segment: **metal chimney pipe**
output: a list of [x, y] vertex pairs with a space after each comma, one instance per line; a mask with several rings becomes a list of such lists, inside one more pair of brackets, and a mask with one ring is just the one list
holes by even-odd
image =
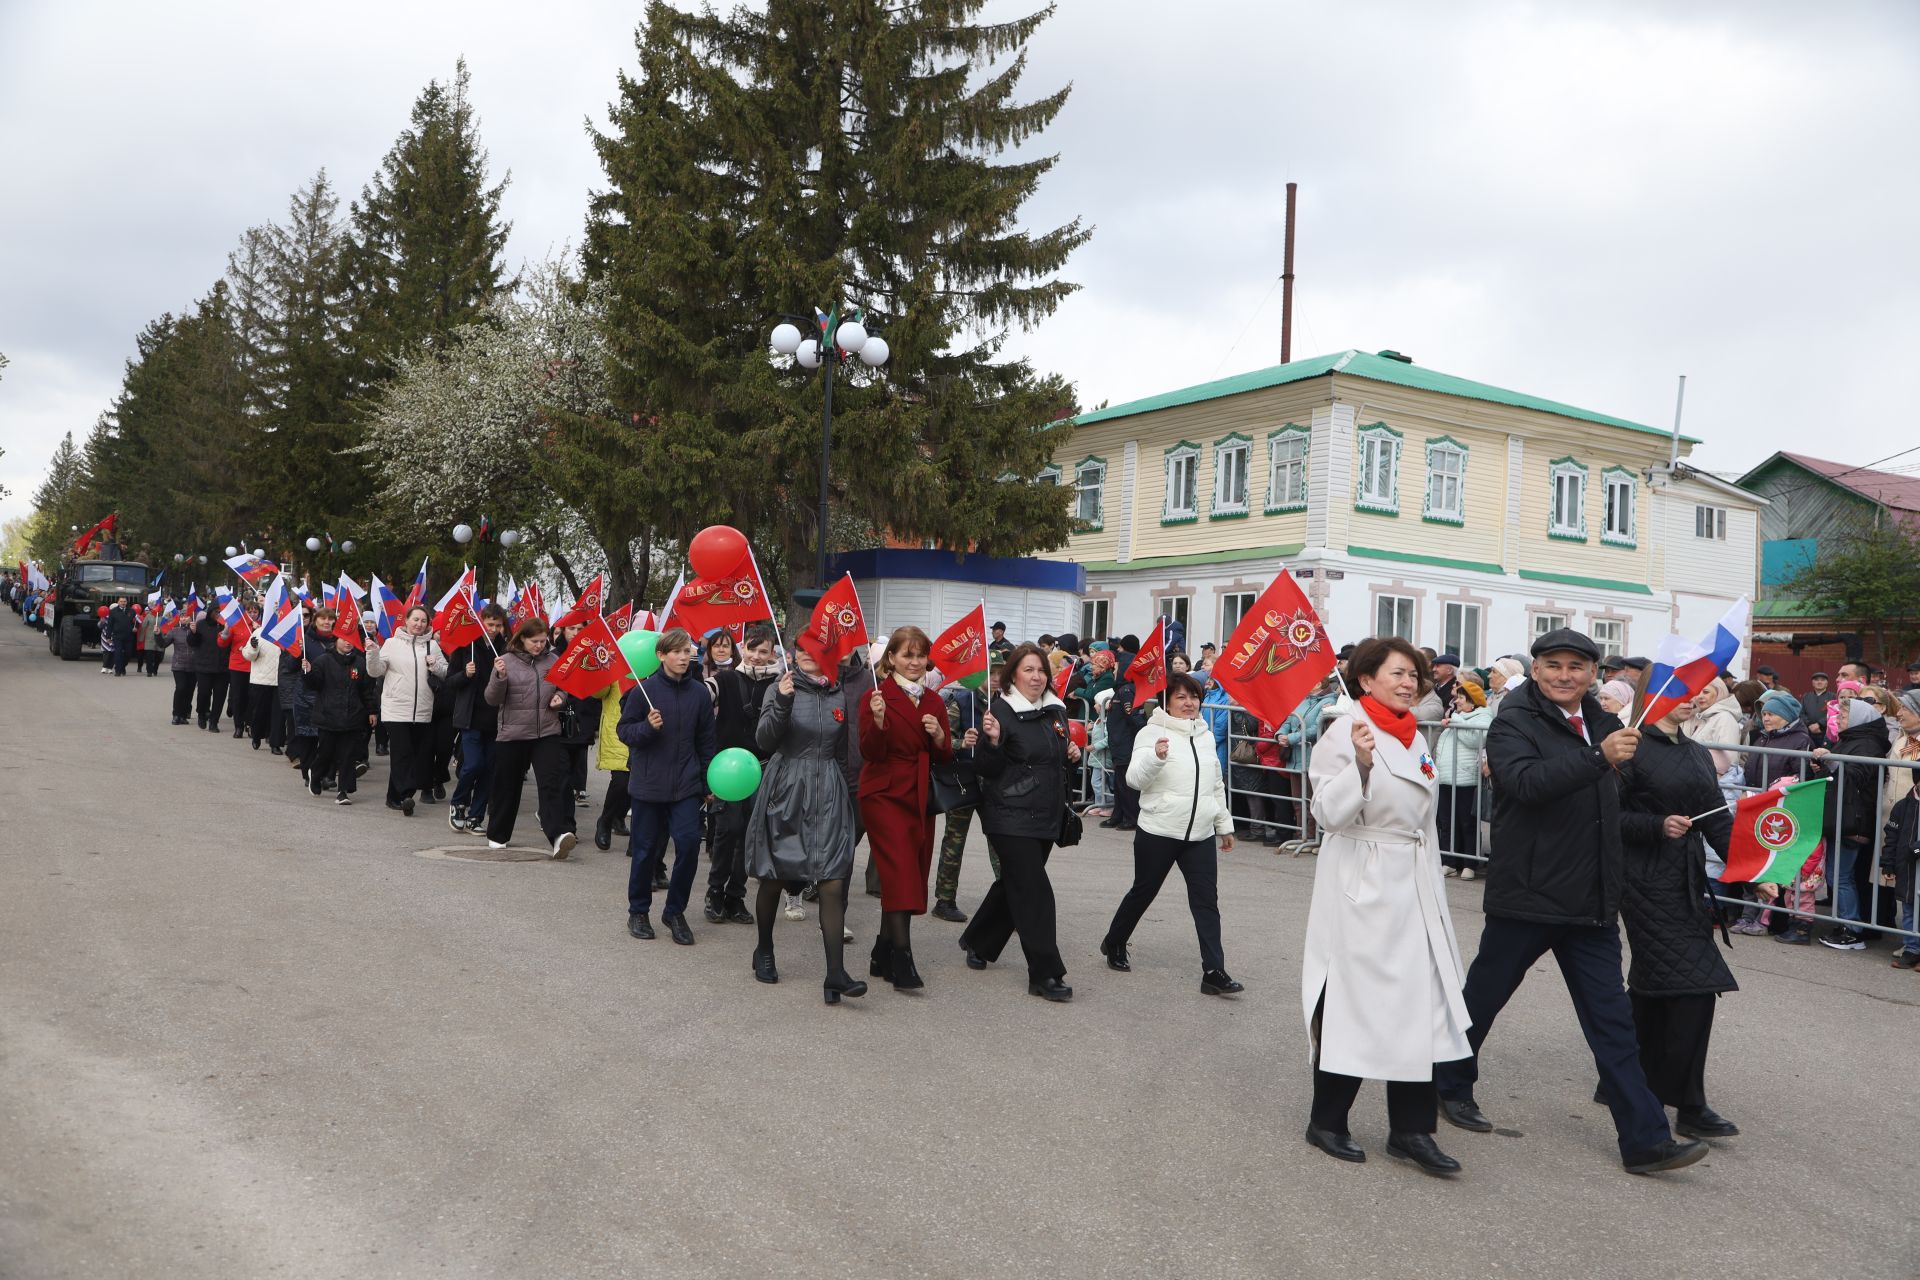
[[1674, 421], [1670, 446], [1669, 477], [1677, 466], [1680, 446], [1680, 429], [1686, 379], [1686, 375], [1679, 375]]
[[1291, 357], [1292, 309], [1294, 273], [1295, 214], [1297, 183], [1289, 181], [1286, 185], [1286, 197], [1283, 272], [1283, 302], [1281, 348], [1282, 364], [1289, 363]]

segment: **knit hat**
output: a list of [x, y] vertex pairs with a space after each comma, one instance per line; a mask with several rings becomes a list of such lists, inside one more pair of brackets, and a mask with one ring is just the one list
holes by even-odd
[[1486, 694], [1482, 687], [1475, 682], [1462, 680], [1456, 685], [1456, 691], [1467, 697], [1476, 708], [1483, 708], [1486, 704]]
[[1791, 724], [1801, 719], [1802, 711], [1799, 701], [1789, 693], [1779, 690], [1770, 690], [1760, 698], [1760, 712], [1776, 715]]
[[1616, 679], [1608, 681], [1602, 685], [1600, 693], [1612, 699], [1620, 706], [1627, 707], [1632, 705], [1635, 695], [1633, 687], [1625, 681]]

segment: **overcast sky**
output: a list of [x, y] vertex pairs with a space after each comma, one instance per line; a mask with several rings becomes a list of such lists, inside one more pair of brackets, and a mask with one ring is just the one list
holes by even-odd
[[[1294, 355], [1394, 347], [1430, 367], [1662, 426], [1671, 422], [1675, 374], [1689, 374], [1685, 425], [1705, 466], [1736, 472], [1785, 447], [1862, 464], [1920, 442], [1907, 388], [1919, 347], [1920, 7], [1909, 0], [1691, 3], [1296, 3], [1291, 0], [1064, 0], [1032, 44], [1028, 97], [1071, 81], [1073, 97], [1043, 142], [1061, 161], [1028, 209], [1036, 229], [1081, 215], [1098, 229], [1064, 274], [1085, 287], [1019, 348], [1076, 382], [1084, 405], [1128, 399], [1278, 362], [1284, 182], [1300, 182]], [[392, 3], [154, 5], [0, 0], [0, 350], [13, 360], [0, 381], [0, 516], [19, 515], [62, 431], [82, 437], [111, 400], [140, 326], [206, 292], [244, 227], [283, 217], [289, 193], [324, 166], [345, 196], [356, 194], [404, 123], [415, 95], [464, 53], [495, 174], [511, 171], [512, 264], [579, 239], [587, 192], [601, 181], [584, 125], [604, 122], [617, 68], [631, 68], [640, 3]], [[1027, 8], [994, 0], [990, 15]]]

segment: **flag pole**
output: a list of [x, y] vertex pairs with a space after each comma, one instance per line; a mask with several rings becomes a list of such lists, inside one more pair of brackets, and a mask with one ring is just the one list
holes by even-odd
[[1733, 805], [1728, 803], [1700, 814], [1690, 817], [1688, 822], [1696, 822], [1706, 817], [1731, 810]]

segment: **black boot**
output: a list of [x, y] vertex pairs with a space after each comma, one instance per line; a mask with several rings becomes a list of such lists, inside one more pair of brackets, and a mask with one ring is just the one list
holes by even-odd
[[614, 816], [612, 828], [614, 834], [625, 838], [630, 835], [627, 823], [627, 816], [625, 811], [621, 811]]
[[890, 980], [896, 990], [913, 990], [922, 988], [926, 985], [918, 973], [910, 950], [896, 950], [892, 951]]
[[878, 978], [890, 979], [892, 974], [892, 957], [893, 949], [891, 943], [883, 936], [877, 937], [870, 954], [870, 976]]
[[773, 950], [768, 949], [756, 949], [753, 954], [752, 967], [757, 981], [766, 984], [777, 984], [779, 980]]
[[596, 848], [604, 851], [609, 849], [611, 842], [611, 828], [608, 816], [604, 813], [596, 820], [594, 842]]
[[867, 986], [865, 982], [853, 979], [842, 970], [828, 975], [823, 985], [825, 1004], [832, 1005], [839, 1003], [842, 997], [855, 998], [862, 996], [867, 992]]

